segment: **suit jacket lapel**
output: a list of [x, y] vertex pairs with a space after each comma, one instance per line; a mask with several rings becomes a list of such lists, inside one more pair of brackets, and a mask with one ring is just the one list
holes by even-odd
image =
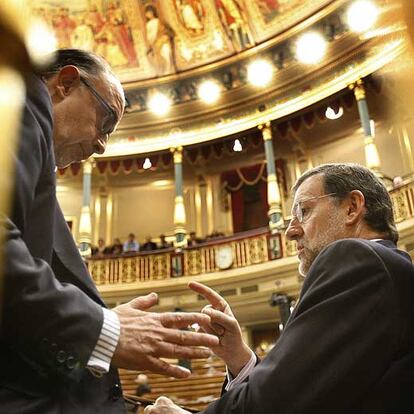
[[97, 302], [103, 305], [103, 302], [91, 277], [81, 257], [73, 239], [58, 203], [57, 204], [55, 217], [54, 234], [54, 248], [52, 266], [58, 278], [61, 282], [67, 282], [76, 285]]

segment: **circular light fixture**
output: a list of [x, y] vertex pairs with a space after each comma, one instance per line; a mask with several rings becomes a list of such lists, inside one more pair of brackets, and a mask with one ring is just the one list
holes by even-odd
[[320, 33], [316, 32], [308, 32], [299, 37], [296, 44], [296, 56], [299, 61], [306, 64], [315, 64], [321, 61], [325, 54], [326, 53], [327, 43], [324, 37]]
[[342, 117], [344, 113], [344, 111], [342, 107], [339, 107], [338, 111], [336, 113], [335, 111], [332, 107], [328, 107], [326, 110], [325, 115], [327, 119], [334, 120], [338, 119]]
[[199, 87], [198, 92], [199, 97], [205, 102], [209, 104], [215, 103], [218, 99], [220, 95], [220, 88], [218, 84], [214, 81], [210, 80], [205, 80], [207, 81], [202, 82]]
[[158, 92], [156, 92], [150, 99], [148, 103], [148, 105], [151, 111], [155, 114], [159, 116], [165, 115], [169, 112], [171, 105], [171, 101], [165, 94]]
[[347, 20], [348, 24], [351, 29], [356, 32], [362, 32], [366, 31], [372, 27], [375, 23], [378, 17], [379, 12], [377, 7], [372, 1], [364, 0], [359, 0], [352, 3], [347, 12]]
[[247, 72], [247, 77], [249, 82], [255, 86], [259, 87], [263, 87], [269, 84], [273, 77], [273, 73], [274, 69], [271, 63], [263, 59], [259, 59], [252, 62], [248, 65]]

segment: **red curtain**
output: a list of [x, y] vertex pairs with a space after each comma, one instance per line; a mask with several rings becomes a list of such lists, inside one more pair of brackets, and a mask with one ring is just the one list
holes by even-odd
[[232, 205], [233, 230], [234, 234], [235, 233], [243, 231], [244, 209], [244, 194], [243, 188], [238, 191], [231, 193]]

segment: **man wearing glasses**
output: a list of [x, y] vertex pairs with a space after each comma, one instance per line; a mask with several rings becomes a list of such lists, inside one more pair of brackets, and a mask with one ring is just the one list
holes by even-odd
[[115, 413], [125, 412], [117, 371], [119, 367], [140, 370], [148, 370], [182, 378], [191, 374], [188, 370], [169, 364], [159, 358], [204, 358], [210, 356], [210, 350], [198, 346], [214, 346], [219, 342], [216, 336], [179, 330], [193, 323], [206, 323], [209, 319], [208, 315], [193, 313], [153, 313], [148, 310], [158, 301], [155, 293], [135, 299], [110, 311], [106, 309], [78, 252], [56, 199], [55, 166], [64, 167], [73, 162], [83, 160], [95, 153], [103, 153], [110, 135], [116, 127], [124, 111], [124, 96], [122, 87], [105, 62], [96, 55], [82, 51], [66, 49], [58, 52], [55, 63], [40, 75], [27, 75], [27, 96], [22, 123], [20, 144], [16, 160], [16, 179], [14, 203], [10, 218], [0, 223], [5, 226], [7, 235], [5, 281], [0, 328], [0, 413], [39, 414], [66, 413], [70, 414]]
[[[295, 183], [292, 217], [285, 236], [297, 243], [300, 274], [305, 277], [299, 300], [276, 344], [260, 364], [243, 342], [239, 326], [225, 300], [206, 286], [193, 282], [189, 286], [211, 303], [202, 311], [210, 316], [212, 325], [203, 327], [206, 332], [215, 332], [220, 335], [220, 345], [212, 350], [226, 362], [229, 373], [224, 395], [205, 410], [204, 414], [267, 414], [271, 413], [294, 414], [334, 413], [371, 414], [408, 414], [414, 412], [414, 401], [412, 394], [414, 383], [414, 269], [409, 255], [397, 249], [398, 234], [395, 227], [390, 197], [385, 187], [367, 168], [353, 164], [325, 164], [307, 172]], [[187, 413], [167, 399], [161, 396], [154, 406], [148, 406], [144, 414], [182, 414]]]

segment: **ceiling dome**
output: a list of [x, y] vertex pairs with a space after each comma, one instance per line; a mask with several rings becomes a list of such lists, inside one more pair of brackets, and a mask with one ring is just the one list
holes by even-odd
[[123, 81], [136, 81], [177, 74], [218, 60], [225, 59], [258, 45], [294, 25], [332, 1], [329, 0], [143, 0], [123, 0], [119, 1], [87, 0], [32, 0], [33, 12], [45, 19], [55, 32], [60, 47], [73, 47], [92, 50], [105, 57], [116, 71]]

